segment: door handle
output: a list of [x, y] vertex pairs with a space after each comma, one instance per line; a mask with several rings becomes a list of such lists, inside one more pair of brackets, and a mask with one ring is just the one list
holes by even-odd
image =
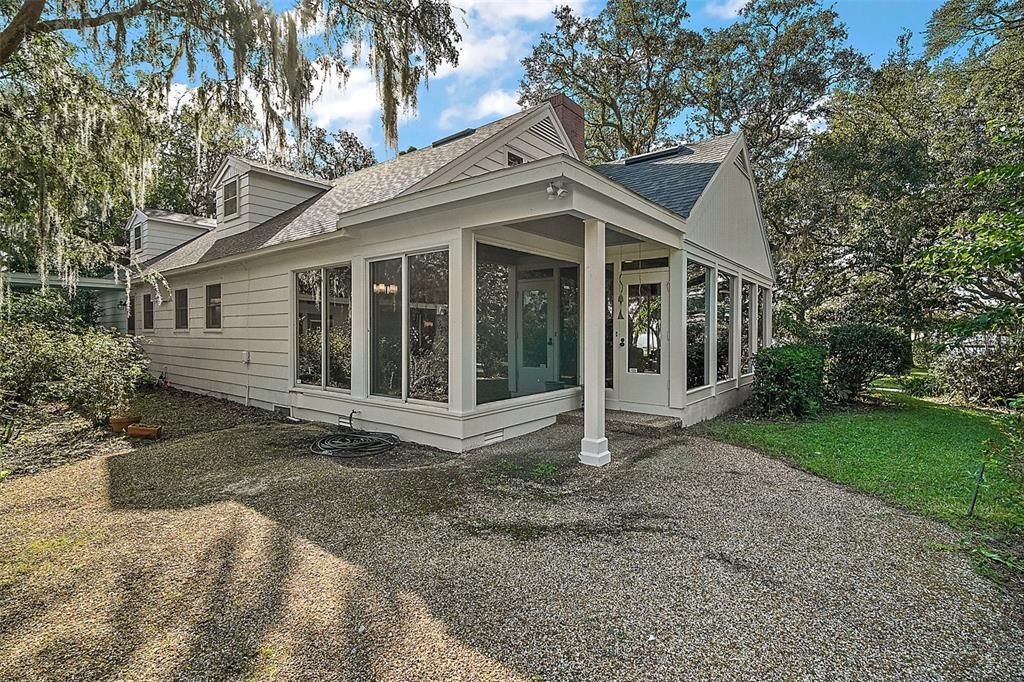
[[622, 337], [619, 340], [619, 347], [624, 347], [625, 345], [625, 339], [626, 338]]
[[551, 337], [549, 337], [547, 343], [548, 346], [553, 346], [553, 338]]

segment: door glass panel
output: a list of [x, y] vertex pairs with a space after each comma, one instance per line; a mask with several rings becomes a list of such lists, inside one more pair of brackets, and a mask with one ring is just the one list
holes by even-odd
[[522, 341], [523, 363], [524, 367], [547, 367], [548, 359], [548, 292], [542, 289], [527, 290], [522, 292]]
[[651, 283], [649, 284], [630, 284], [628, 288], [628, 332], [629, 336], [627, 372], [634, 373], [659, 374], [661, 370], [660, 361], [661, 341], [661, 283]]

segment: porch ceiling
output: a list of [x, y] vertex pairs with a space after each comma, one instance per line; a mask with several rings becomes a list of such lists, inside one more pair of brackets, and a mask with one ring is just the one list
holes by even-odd
[[[548, 238], [579, 247], [584, 246], [583, 220], [573, 215], [560, 215], [507, 224], [508, 227], [527, 233]], [[640, 243], [640, 239], [619, 231], [613, 226], [607, 225], [606, 242], [607, 246], [616, 246], [625, 244]]]

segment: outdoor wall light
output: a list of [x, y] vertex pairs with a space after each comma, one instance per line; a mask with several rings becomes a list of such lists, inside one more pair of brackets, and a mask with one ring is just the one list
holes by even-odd
[[550, 182], [547, 187], [546, 190], [549, 200], [553, 200], [563, 198], [568, 194], [568, 191], [560, 180], [556, 182]]

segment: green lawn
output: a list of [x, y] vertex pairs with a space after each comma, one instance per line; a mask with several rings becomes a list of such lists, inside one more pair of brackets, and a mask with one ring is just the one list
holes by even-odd
[[[982, 443], [989, 438], [999, 438], [991, 414], [943, 405], [895, 393], [877, 394], [878, 406], [838, 411], [810, 421], [783, 423], [751, 420], [729, 416], [697, 426], [694, 432], [780, 457], [816, 474], [850, 486], [922, 514], [938, 518], [954, 525], [963, 525], [978, 467], [984, 456]], [[981, 523], [997, 531], [1021, 532], [1024, 528], [1024, 513], [1012, 508], [1006, 497], [1010, 484], [996, 472], [989, 472], [981, 492], [975, 514]]]

